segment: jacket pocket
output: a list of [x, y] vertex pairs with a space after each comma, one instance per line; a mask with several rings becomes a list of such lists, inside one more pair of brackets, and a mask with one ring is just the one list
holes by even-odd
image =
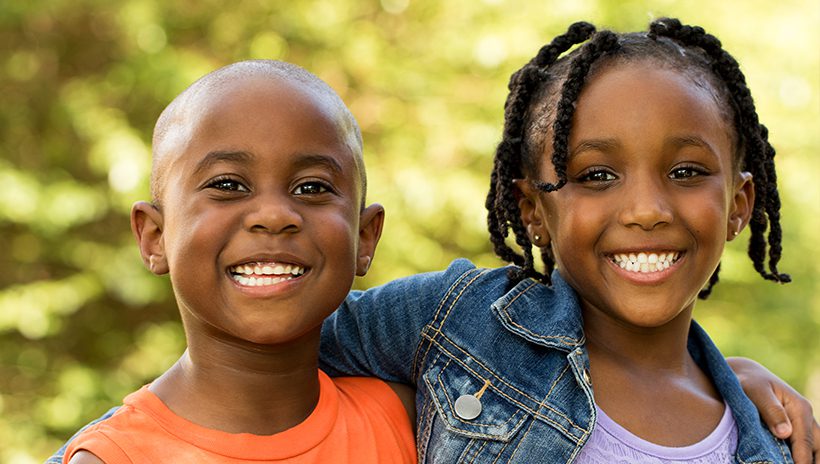
[[[466, 437], [504, 442], [509, 442], [530, 415], [508, 398], [499, 393], [492, 384], [493, 379], [483, 377], [469, 367], [469, 362], [459, 362], [440, 352], [424, 374], [424, 382], [430, 397], [445, 428], [452, 432]], [[480, 412], [476, 415], [476, 404], [480, 405]], [[472, 396], [472, 398], [458, 399], [466, 396]]]

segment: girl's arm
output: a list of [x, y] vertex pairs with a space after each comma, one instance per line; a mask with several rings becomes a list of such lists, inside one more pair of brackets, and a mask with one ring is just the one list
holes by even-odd
[[421, 331], [432, 319], [438, 306], [451, 285], [467, 272], [476, 268], [468, 261], [461, 259], [453, 262], [446, 271], [422, 274], [396, 280], [385, 285], [368, 290], [351, 292], [343, 304], [323, 325], [320, 352], [320, 367], [331, 376], [347, 375], [374, 376], [387, 381], [415, 385], [413, 369], [416, 353], [421, 340]]
[[744, 358], [733, 357], [727, 360], [740, 382], [746, 394], [758, 408], [762, 417], [774, 435], [782, 439], [790, 441], [792, 454], [796, 464], [810, 464], [814, 461], [820, 464], [820, 426], [814, 417], [811, 403], [790, 386], [757, 362]]

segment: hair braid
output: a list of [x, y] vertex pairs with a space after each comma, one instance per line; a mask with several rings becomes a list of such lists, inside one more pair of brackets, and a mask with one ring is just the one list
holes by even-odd
[[[751, 235], [748, 253], [757, 272], [766, 279], [781, 282], [790, 282], [790, 277], [786, 274], [781, 274], [777, 268], [781, 253], [782, 230], [780, 224], [780, 203], [774, 162], [775, 150], [768, 141], [768, 131], [759, 121], [754, 102], [738, 63], [730, 54], [723, 49], [720, 41], [697, 26], [684, 26], [676, 19], [662, 18], [650, 24], [650, 37], [666, 36], [684, 45], [701, 48], [711, 59], [713, 72], [727, 85], [733, 110], [739, 148], [743, 153], [741, 167], [750, 171], [755, 181], [756, 189], [756, 196], [750, 223]], [[765, 268], [766, 250], [768, 244], [768, 272]], [[712, 279], [717, 281], [717, 269]], [[770, 232], [765, 238], [767, 226]]]
[[[538, 273], [535, 269], [531, 243], [521, 219], [513, 180], [522, 178], [522, 149], [524, 137], [525, 117], [533, 96], [546, 78], [543, 69], [556, 61], [560, 55], [576, 44], [586, 40], [596, 31], [593, 25], [583, 22], [572, 24], [566, 33], [557, 37], [549, 44], [541, 48], [534, 58], [511, 76], [509, 86], [510, 93], [505, 104], [505, 121], [502, 139], [497, 148], [492, 172], [490, 189], [485, 204], [488, 211], [488, 227], [495, 252], [499, 257], [520, 267], [511, 271], [511, 278], [516, 281], [526, 277], [534, 277], [544, 282], [549, 282], [549, 276]], [[514, 232], [517, 245], [523, 250], [523, 257], [505, 243], [510, 229]]]
[[568, 153], [568, 141], [571, 124], [575, 109], [575, 104], [591, 67], [594, 62], [605, 53], [615, 50], [618, 46], [618, 40], [617, 35], [609, 31], [601, 31], [593, 37], [591, 41], [583, 46], [578, 55], [573, 58], [566, 78], [562, 86], [560, 97], [557, 105], [556, 116], [553, 126], [553, 151], [552, 160], [558, 179], [556, 183], [549, 183], [538, 180], [533, 182], [536, 187], [546, 192], [552, 192], [562, 187], [566, 182], [566, 165]]

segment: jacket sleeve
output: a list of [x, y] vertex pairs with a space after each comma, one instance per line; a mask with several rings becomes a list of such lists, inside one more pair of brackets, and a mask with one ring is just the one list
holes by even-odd
[[416, 275], [400, 279], [366, 291], [352, 291], [342, 305], [323, 323], [320, 353], [320, 367], [331, 376], [353, 375], [378, 377], [384, 380], [414, 385], [413, 371], [415, 358], [421, 341], [421, 331], [433, 318], [439, 305], [450, 287], [464, 274], [475, 268], [470, 262], [462, 258], [455, 261], [444, 271]]

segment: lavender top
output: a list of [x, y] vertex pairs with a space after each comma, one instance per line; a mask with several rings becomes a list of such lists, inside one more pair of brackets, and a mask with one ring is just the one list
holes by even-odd
[[692, 445], [681, 447], [666, 447], [646, 441], [628, 431], [610, 418], [596, 405], [597, 421], [589, 439], [574, 462], [586, 464], [639, 463], [656, 464], [710, 464], [734, 462], [738, 439], [736, 426], [730, 408], [726, 405], [722, 419], [714, 430], [702, 440]]

